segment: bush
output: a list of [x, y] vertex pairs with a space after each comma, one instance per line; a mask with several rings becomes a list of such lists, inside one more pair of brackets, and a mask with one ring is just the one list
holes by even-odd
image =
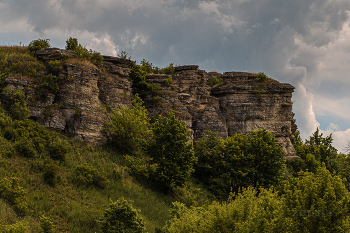
[[173, 82], [172, 77], [168, 77], [170, 78], [165, 79], [165, 84], [168, 86], [170, 86], [174, 84], [174, 80]]
[[338, 176], [332, 176], [323, 164], [316, 172], [315, 174], [310, 172], [301, 172], [298, 178], [295, 178], [286, 184], [284, 196], [285, 198], [285, 206], [283, 209], [283, 215], [285, 219], [290, 219], [295, 228], [294, 232], [349, 232], [350, 230], [349, 208], [350, 200], [350, 194], [344, 184], [345, 180], [343, 180]]
[[26, 192], [23, 188], [19, 186], [19, 179], [17, 178], [10, 178], [10, 180], [6, 178], [3, 178], [0, 182], [0, 197], [2, 198], [11, 205], [16, 213], [20, 216], [21, 216], [25, 215], [28, 210], [27, 202], [25, 196]]
[[57, 165], [51, 160], [46, 160], [43, 165], [42, 170], [43, 174], [44, 182], [51, 186], [55, 186], [57, 183], [57, 175], [60, 169], [58, 165]]
[[37, 155], [37, 153], [34, 146], [33, 142], [29, 139], [24, 138], [19, 141], [15, 143], [14, 147], [16, 151], [16, 153], [20, 156], [27, 158], [35, 158]]
[[77, 184], [77, 185], [90, 186], [94, 186], [102, 189], [106, 187], [109, 183], [109, 181], [106, 176], [103, 172], [100, 172], [91, 165], [91, 164], [86, 163], [81, 165], [76, 166], [75, 170], [73, 172], [72, 176], [73, 182]]
[[67, 146], [64, 145], [56, 142], [49, 145], [48, 148], [49, 155], [51, 159], [60, 161], [60, 163], [66, 161], [66, 155], [68, 151], [68, 150]]
[[[28, 227], [26, 223], [27, 222], [20, 221], [22, 222], [18, 222], [14, 224], [6, 226], [5, 225], [3, 229], [4, 231], [2, 232], [7, 233], [26, 233], [28, 231]], [[0, 226], [1, 228], [1, 224]]]
[[5, 108], [13, 119], [20, 120], [24, 120], [30, 117], [30, 112], [27, 106], [26, 97], [23, 91], [14, 89], [12, 90], [7, 90], [9, 89], [5, 90], [6, 100]]
[[75, 50], [78, 46], [78, 42], [77, 38], [73, 38], [71, 36], [68, 40], [67, 38], [66, 45], [65, 49], [68, 50]]
[[120, 198], [115, 202], [111, 202], [109, 208], [105, 210], [103, 218], [100, 222], [102, 226], [102, 233], [142, 233], [146, 231], [142, 218], [138, 216], [140, 211], [133, 209], [131, 202], [124, 199], [125, 198]]
[[144, 102], [135, 94], [131, 107], [129, 108], [121, 106], [121, 109], [114, 109], [111, 115], [110, 113], [109, 115], [111, 122], [106, 122], [106, 127], [110, 134], [110, 138], [117, 147], [124, 152], [129, 152], [137, 150], [141, 144], [150, 134], [150, 125], [147, 111], [142, 104]]
[[131, 67], [131, 71], [129, 75], [129, 76], [132, 81], [132, 88], [134, 96], [136, 94], [137, 94], [143, 99], [148, 93], [148, 83], [146, 82], [146, 78], [147, 72], [143, 70], [141, 66], [139, 65], [133, 64]]
[[223, 79], [219, 76], [220, 77], [212, 76], [211, 77], [209, 81], [208, 80], [208, 85], [212, 87], [213, 87], [215, 86], [223, 83]]
[[78, 40], [76, 38], [72, 38], [70, 37], [66, 42], [66, 47], [64, 47], [68, 50], [70, 50], [79, 58], [88, 60], [93, 63], [98, 64], [102, 63], [103, 59], [103, 58], [99, 52], [93, 51], [91, 49], [89, 50], [84, 47], [80, 44], [78, 44]]
[[53, 222], [51, 222], [50, 218], [43, 215], [41, 216], [40, 217], [40, 226], [42, 229], [44, 233], [50, 233], [54, 232], [53, 229], [54, 231], [54, 226]]
[[267, 81], [268, 77], [265, 73], [261, 72], [259, 73], [258, 74], [257, 80], [259, 83], [263, 83], [266, 79]]
[[54, 75], [50, 74], [46, 76], [45, 77], [41, 85], [40, 86], [40, 92], [38, 93], [39, 95], [42, 99], [46, 99], [48, 95], [48, 93], [56, 94], [58, 91], [59, 90], [58, 81], [57, 77]]
[[179, 120], [175, 118], [175, 112], [172, 111], [167, 112], [167, 117], [160, 116], [152, 126], [153, 136], [145, 145], [144, 150], [152, 159], [151, 164], [156, 166], [155, 175], [155, 179], [167, 189], [179, 186], [183, 186], [193, 171], [193, 166], [196, 161], [196, 157], [194, 155], [193, 146], [190, 140], [190, 133], [188, 132], [184, 121]]
[[47, 48], [50, 48], [51, 47], [49, 41], [51, 40], [47, 39], [37, 39], [39, 40], [34, 40], [29, 43], [28, 50], [29, 50], [31, 54], [35, 55], [35, 52], [38, 50], [43, 50]]

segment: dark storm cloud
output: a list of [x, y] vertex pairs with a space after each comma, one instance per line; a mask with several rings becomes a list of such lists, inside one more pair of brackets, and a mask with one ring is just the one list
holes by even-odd
[[[340, 99], [345, 100], [350, 82], [346, 81], [349, 68], [344, 62], [349, 59], [349, 27], [345, 27], [349, 22], [350, 1], [346, 0], [233, 0], [201, 1], [169, 0], [51, 0], [14, 0], [10, 1], [0, 1], [0, 32], [8, 38], [11, 34], [11, 27], [5, 25], [18, 22], [19, 28], [26, 26], [39, 35], [52, 38], [53, 45], [64, 47], [64, 40], [70, 36], [76, 37], [85, 45], [96, 46], [92, 49], [103, 48], [103, 52], [113, 54], [123, 50], [128, 52], [134, 60], [140, 61], [144, 58], [161, 68], [172, 62], [176, 64], [198, 64], [201, 69], [224, 71], [263, 71], [277, 80], [293, 84], [297, 88], [293, 97], [297, 123], [305, 139], [318, 125], [315, 115], [315, 106], [318, 114], [322, 114], [323, 105], [317, 97], [325, 94], [330, 102]], [[322, 83], [328, 80], [337, 80], [330, 90]], [[331, 97], [334, 90], [338, 90], [337, 95]], [[337, 83], [343, 86], [343, 89], [337, 89]]]

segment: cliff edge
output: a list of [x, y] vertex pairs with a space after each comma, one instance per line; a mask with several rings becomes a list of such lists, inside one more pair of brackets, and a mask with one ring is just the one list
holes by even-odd
[[[216, 131], [220, 137], [225, 138], [236, 133], [246, 133], [253, 128], [258, 129], [266, 128], [277, 138], [283, 149], [287, 159], [295, 157], [296, 153], [292, 144], [293, 134], [297, 128], [295, 123], [291, 100], [294, 89], [293, 85], [280, 83], [275, 80], [252, 73], [238, 72], [226, 72], [222, 74], [218, 72], [206, 72], [195, 65], [177, 66], [172, 75], [147, 75], [147, 82], [160, 86], [158, 91], [150, 93], [145, 99], [145, 105], [150, 115], [164, 114], [171, 109], [175, 110], [178, 119], [184, 120], [192, 135], [192, 139], [196, 140], [204, 134], [206, 130]], [[64, 58], [73, 58], [61, 63], [58, 69], [54, 71], [58, 79], [59, 88], [56, 94], [49, 93], [44, 100], [38, 99], [36, 94], [41, 87], [29, 80], [12, 78], [5, 78], [5, 86], [10, 89], [18, 89], [25, 92], [31, 114], [31, 119], [46, 127], [60, 131], [65, 131], [86, 142], [96, 145], [104, 144], [107, 138], [104, 129], [104, 123], [107, 119], [106, 105], [116, 109], [122, 106], [130, 106], [132, 97], [132, 81], [128, 78], [131, 71], [130, 66], [134, 63], [127, 59], [105, 56], [102, 64], [98, 67], [89, 65], [74, 61], [74, 56], [70, 51], [54, 48], [36, 51], [37, 57], [47, 63]], [[223, 82], [214, 86], [208, 85], [213, 77], [220, 78]], [[173, 85], [166, 81], [172, 76]]]

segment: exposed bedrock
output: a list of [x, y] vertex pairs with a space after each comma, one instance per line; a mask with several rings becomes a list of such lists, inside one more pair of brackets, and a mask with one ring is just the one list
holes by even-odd
[[[225, 138], [236, 133], [246, 133], [252, 129], [260, 129], [265, 128], [277, 138], [283, 149], [287, 159], [295, 158], [296, 153], [291, 142], [293, 135], [297, 128], [295, 123], [291, 100], [294, 87], [289, 84], [284, 84], [270, 78], [262, 79], [256, 74], [241, 72], [227, 72], [223, 74], [216, 71], [207, 73], [196, 65], [177, 66], [172, 75], [147, 75], [147, 83], [161, 86], [159, 90], [154, 89], [145, 99], [145, 105], [151, 117], [159, 114], [164, 115], [170, 109], [175, 110], [177, 118], [183, 120], [190, 131], [193, 140], [200, 138], [207, 129], [217, 132], [220, 137]], [[55, 94], [49, 94], [45, 99], [37, 98], [41, 87], [29, 79], [21, 78], [21, 80], [9, 77], [5, 81], [8, 89], [21, 89], [26, 95], [31, 115], [31, 119], [49, 128], [70, 133], [88, 143], [99, 145], [106, 142], [106, 133], [103, 128], [107, 118], [107, 110], [131, 105], [132, 93], [132, 83], [129, 76], [133, 62], [127, 59], [105, 56], [102, 63], [98, 68], [68, 61], [75, 56], [69, 51], [53, 48], [36, 52], [40, 59], [47, 62], [57, 59], [61, 59], [61, 67], [56, 73], [59, 82], [59, 91]], [[208, 83], [213, 78], [222, 79], [223, 83], [211, 87]], [[174, 84], [168, 83], [171, 76]]]

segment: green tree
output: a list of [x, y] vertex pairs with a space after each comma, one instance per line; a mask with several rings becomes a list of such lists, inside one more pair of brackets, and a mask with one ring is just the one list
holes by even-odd
[[292, 220], [297, 232], [349, 232], [350, 228], [349, 207], [350, 199], [350, 195], [344, 184], [344, 180], [339, 176], [332, 176], [323, 164], [315, 173], [309, 172], [301, 172], [298, 177], [291, 180], [285, 187], [285, 199], [284, 218]]
[[217, 197], [226, 198], [230, 191], [238, 192], [239, 188], [251, 186], [256, 187], [269, 187], [278, 183], [282, 177], [283, 171], [285, 167], [285, 161], [282, 149], [275, 138], [265, 129], [261, 130], [252, 130], [245, 135], [241, 133], [223, 140], [218, 138], [216, 134], [207, 131], [208, 136], [198, 140], [195, 147], [196, 155], [198, 158], [198, 162], [196, 166], [196, 175], [205, 182], [209, 186], [209, 190], [213, 192]]
[[105, 233], [142, 233], [146, 230], [144, 226], [145, 225], [141, 217], [139, 217], [139, 211], [133, 208], [131, 202], [126, 200], [122, 197], [115, 202], [111, 202], [109, 208], [105, 210], [103, 218], [100, 222], [102, 226], [102, 232]]
[[193, 166], [196, 161], [196, 157], [194, 155], [193, 146], [190, 140], [190, 133], [188, 132], [184, 121], [179, 120], [175, 118], [175, 111], [167, 111], [167, 117], [159, 116], [155, 123], [152, 126], [153, 136], [147, 143], [145, 147], [145, 151], [152, 159], [149, 163], [156, 165], [155, 178], [168, 189], [172, 187], [183, 186], [185, 182], [189, 177], [193, 171]]
[[85, 59], [90, 61], [91, 62], [96, 64], [100, 64], [103, 60], [103, 58], [99, 52], [93, 51], [91, 49], [89, 50], [84, 47], [80, 44], [78, 42], [77, 38], [74, 38], [70, 37], [70, 38], [66, 40], [66, 45], [65, 49], [70, 50], [79, 58]]
[[320, 167], [322, 163], [325, 163], [328, 170], [332, 172], [337, 172], [337, 167], [336, 163], [337, 157], [337, 150], [332, 145], [332, 133], [328, 136], [324, 137], [322, 133], [320, 133], [318, 127], [311, 137], [303, 143], [300, 137], [300, 132], [295, 132], [294, 136], [296, 140], [293, 143], [298, 156], [302, 159], [298, 160], [293, 160], [288, 163], [288, 166], [292, 168], [292, 174], [296, 176], [299, 171], [309, 171], [314, 172]]
[[34, 53], [38, 50], [42, 50], [48, 48], [50, 48], [51, 47], [49, 41], [51, 40], [49, 39], [37, 39], [39, 40], [34, 40], [29, 43], [28, 48], [28, 49], [31, 54], [36, 54]]
[[114, 109], [112, 113], [109, 116], [111, 121], [106, 123], [106, 128], [110, 133], [110, 137], [112, 141], [118, 148], [124, 152], [130, 152], [134, 150], [138, 149], [141, 144], [151, 133], [150, 129], [150, 125], [147, 110], [144, 108], [142, 99], [135, 94], [131, 107], [123, 107], [122, 105], [120, 109]]
[[146, 78], [147, 72], [143, 70], [143, 69], [140, 65], [134, 64], [131, 67], [131, 72], [129, 75], [129, 76], [132, 81], [132, 86], [133, 94], [137, 94], [142, 98], [143, 98], [148, 94], [148, 90], [149, 86], [147, 82], [146, 83]]

